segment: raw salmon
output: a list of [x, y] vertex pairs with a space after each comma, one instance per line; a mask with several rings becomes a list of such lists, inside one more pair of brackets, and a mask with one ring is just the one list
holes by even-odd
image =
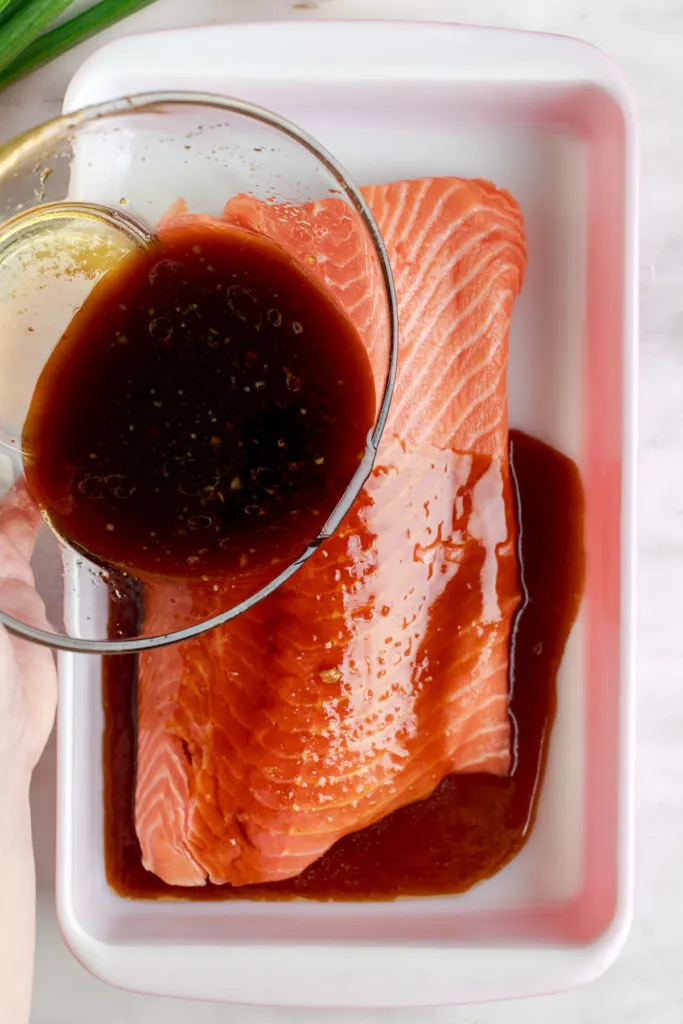
[[[522, 215], [514, 199], [488, 182], [451, 179], [416, 180], [363, 189], [388, 247], [397, 288], [401, 334], [399, 375], [391, 413], [374, 472], [337, 534], [278, 592], [238, 620], [188, 643], [140, 655], [138, 704], [139, 733], [136, 824], [145, 866], [170, 884], [253, 883], [289, 878], [301, 872], [344, 834], [365, 827], [399, 807], [429, 795], [447, 774], [459, 771], [506, 774], [511, 764], [511, 728], [508, 712], [508, 655], [513, 619], [521, 597], [512, 488], [509, 476], [506, 377], [509, 322], [514, 298], [521, 287], [526, 257]], [[224, 220], [261, 230], [287, 246], [301, 216], [315, 226], [312, 259], [316, 270], [349, 307], [373, 357], [379, 323], [365, 243], [345, 231], [343, 203], [332, 199], [302, 207], [290, 217], [254, 199], [237, 198], [226, 206]], [[161, 591], [147, 603], [147, 625], [168, 620]], [[216, 597], [194, 597], [210, 612]], [[165, 223], [190, 215], [179, 206]]]

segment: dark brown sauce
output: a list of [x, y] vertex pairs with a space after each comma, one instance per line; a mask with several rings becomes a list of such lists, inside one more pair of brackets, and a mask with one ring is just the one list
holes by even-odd
[[[298, 877], [284, 882], [238, 888], [212, 885], [190, 889], [168, 886], [143, 868], [134, 822], [136, 679], [136, 659], [129, 656], [105, 659], [103, 678], [105, 725], [103, 744], [106, 872], [110, 887], [123, 896], [142, 898], [177, 898], [198, 900], [311, 898], [316, 899], [385, 899], [399, 896], [458, 893], [498, 871], [520, 851], [532, 828], [556, 705], [555, 683], [565, 644], [579, 607], [584, 582], [583, 495], [579, 471], [569, 458], [523, 433], [511, 431], [511, 453], [519, 504], [520, 546], [526, 601], [516, 620], [512, 647], [510, 712], [516, 729], [514, 769], [507, 779], [481, 774], [451, 776], [426, 800], [397, 811], [375, 825], [344, 838]], [[137, 600], [111, 604], [110, 628], [135, 629], [140, 612]]]
[[292, 561], [318, 533], [357, 469], [375, 416], [374, 382], [368, 356], [355, 327], [321, 286], [277, 244], [240, 228], [199, 224], [168, 231], [161, 240], [128, 255], [97, 284], [48, 360], [36, 388], [24, 430], [27, 483], [58, 532], [95, 560], [145, 577], [220, 578]]

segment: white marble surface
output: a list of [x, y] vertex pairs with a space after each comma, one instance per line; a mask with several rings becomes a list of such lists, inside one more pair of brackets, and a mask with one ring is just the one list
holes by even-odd
[[60, 939], [53, 908], [54, 747], [50, 747], [39, 769], [33, 792], [41, 889], [33, 1024], [111, 1024], [235, 1022], [239, 1024], [423, 1024], [610, 1024], [678, 1024], [683, 1018], [683, 758], [683, 630], [676, 610], [683, 601], [683, 196], [683, 0], [320, 0], [308, 3], [283, 0], [160, 0], [152, 7], [0, 95], [0, 139], [56, 114], [68, 79], [84, 57], [112, 35], [167, 26], [266, 19], [409, 16], [552, 31], [586, 38], [610, 53], [630, 78], [638, 99], [641, 118], [642, 168], [641, 303], [641, 473], [638, 742], [636, 911], [633, 932], [621, 957], [603, 978], [581, 991], [514, 1003], [427, 1011], [332, 1013], [246, 1009], [154, 999], [116, 991], [94, 980], [73, 960]]

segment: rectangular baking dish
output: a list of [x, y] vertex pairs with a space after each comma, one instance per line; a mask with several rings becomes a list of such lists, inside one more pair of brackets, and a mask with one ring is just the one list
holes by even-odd
[[[581, 614], [570, 639], [558, 681], [558, 710], [536, 824], [525, 850], [502, 872], [463, 895], [375, 904], [127, 901], [107, 887], [103, 865], [100, 660], [90, 656], [60, 656], [57, 901], [60, 924], [71, 950], [92, 972], [115, 985], [157, 994], [280, 1006], [394, 1006], [446, 1004], [536, 994], [583, 983], [606, 969], [624, 941], [631, 914], [633, 788], [633, 561], [636, 311], [636, 182], [635, 117], [629, 92], [616, 68], [602, 53], [577, 40], [528, 33], [409, 22], [300, 22], [177, 30], [116, 40], [91, 57], [73, 79], [64, 104], [67, 111], [133, 92], [192, 89], [242, 97], [269, 107], [298, 123], [332, 151], [359, 184], [426, 175], [487, 176], [516, 195], [526, 216], [529, 244], [528, 278], [513, 317], [509, 374], [510, 422], [568, 453], [580, 465], [586, 493], [587, 586]], [[115, 197], [126, 194], [124, 158], [92, 166]]]

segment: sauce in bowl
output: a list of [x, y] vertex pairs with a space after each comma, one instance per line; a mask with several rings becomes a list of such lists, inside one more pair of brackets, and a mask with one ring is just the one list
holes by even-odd
[[314, 539], [348, 486], [362, 458], [375, 416], [375, 392], [370, 362], [359, 333], [335, 301], [297, 261], [274, 242], [245, 229], [200, 221], [165, 232], [163, 238], [128, 254], [100, 280], [73, 319], [42, 370], [25, 423], [23, 440], [28, 488], [58, 533], [93, 560], [143, 578], [217, 579], [283, 569]]

